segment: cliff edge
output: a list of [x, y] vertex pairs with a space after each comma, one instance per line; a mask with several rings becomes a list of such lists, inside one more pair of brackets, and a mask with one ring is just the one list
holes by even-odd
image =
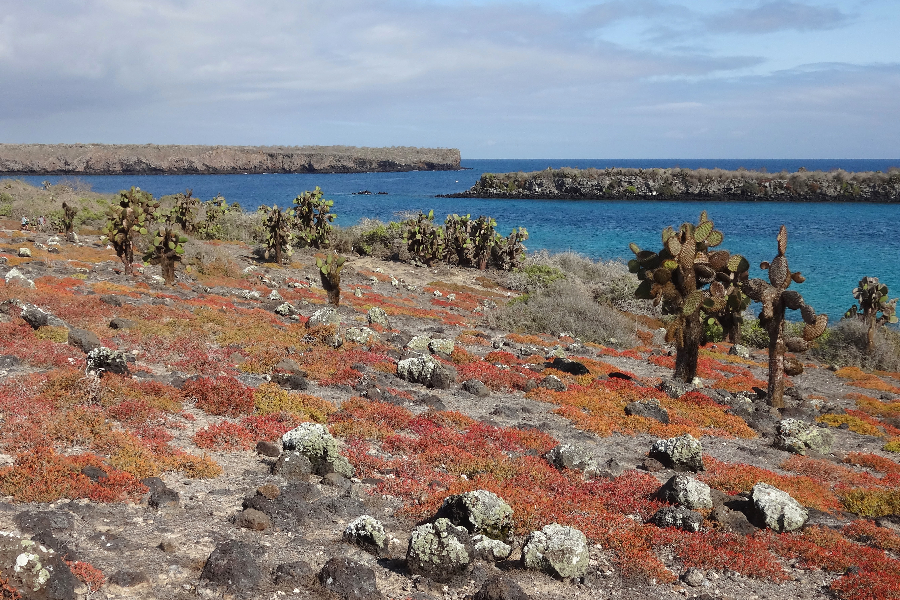
[[85, 175], [140, 174], [223, 174], [246, 173], [338, 173], [391, 172], [421, 170], [460, 170], [460, 153], [458, 149], [439, 149], [410, 147], [366, 148], [343, 146], [198, 146], [190, 145], [20, 144], [0, 144], [0, 174], [52, 174]]

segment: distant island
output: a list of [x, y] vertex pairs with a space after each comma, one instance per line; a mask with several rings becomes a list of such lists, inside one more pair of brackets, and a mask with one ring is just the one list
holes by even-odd
[[892, 169], [888, 172], [807, 171], [771, 173], [744, 170], [732, 171], [716, 169], [581, 169], [563, 168], [527, 173], [485, 173], [473, 187], [461, 193], [450, 194], [446, 197], [529, 199], [591, 199], [765, 201], [798, 201], [807, 202], [838, 201], [861, 202], [900, 202], [900, 169]]
[[0, 144], [0, 174], [44, 175], [195, 174], [275, 173], [341, 173], [392, 172], [422, 170], [460, 170], [460, 153], [458, 149], [403, 147], [373, 148], [342, 146], [205, 146], [193, 145], [21, 144]]

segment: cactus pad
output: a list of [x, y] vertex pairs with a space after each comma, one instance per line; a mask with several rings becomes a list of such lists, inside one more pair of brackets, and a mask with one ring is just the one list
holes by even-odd
[[817, 315], [814, 325], [806, 324], [803, 333], [803, 338], [807, 341], [811, 341], [823, 334], [827, 326], [828, 319], [827, 315], [821, 314]]
[[779, 289], [786, 289], [790, 282], [790, 273], [788, 267], [787, 259], [784, 256], [780, 255], [774, 258], [770, 265], [769, 272], [769, 279], [772, 285]]
[[787, 308], [794, 310], [798, 310], [805, 305], [801, 294], [793, 290], [785, 290], [782, 294], [782, 300]]
[[809, 348], [809, 342], [804, 339], [796, 337], [790, 337], [785, 340], [785, 345], [788, 351], [796, 353], [806, 352]]

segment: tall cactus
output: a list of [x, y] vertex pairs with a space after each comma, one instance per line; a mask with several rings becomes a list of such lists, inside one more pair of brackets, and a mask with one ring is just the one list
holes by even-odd
[[144, 258], [145, 260], [158, 262], [166, 285], [173, 285], [175, 280], [175, 266], [177, 262], [181, 261], [184, 254], [184, 244], [188, 241], [187, 237], [175, 231], [175, 216], [171, 214], [163, 216], [157, 213], [157, 220], [165, 219], [164, 224], [158, 229]]
[[147, 233], [147, 226], [152, 222], [154, 213], [159, 207], [159, 202], [154, 200], [152, 195], [133, 186], [129, 191], [120, 191], [117, 197], [117, 203], [110, 207], [108, 215], [108, 220], [103, 230], [124, 265], [126, 274], [131, 275], [133, 271], [134, 251], [133, 245], [134, 239]]
[[174, 204], [171, 213], [175, 224], [179, 225], [184, 233], [192, 233], [197, 227], [195, 220], [199, 210], [200, 204], [199, 200], [192, 196], [192, 189], [186, 189], [185, 193], [177, 194], [174, 199]]
[[859, 282], [858, 287], [852, 291], [860, 306], [854, 305], [845, 313], [844, 318], [858, 317], [864, 321], [868, 327], [867, 336], [867, 353], [872, 353], [874, 349], [876, 326], [886, 323], [898, 323], [898, 318], [896, 314], [897, 297], [888, 301], [888, 286], [880, 283], [878, 277], [863, 277]]
[[67, 204], [64, 200], [62, 204], [63, 211], [62, 226], [63, 232], [67, 235], [73, 232], [75, 218], [80, 209]]
[[323, 199], [323, 191], [317, 186], [313, 192], [305, 191], [294, 199], [294, 226], [297, 232], [297, 237], [304, 245], [319, 248], [327, 248], [330, 244], [333, 227], [331, 223], [336, 215], [330, 212], [335, 201]]
[[666, 340], [676, 346], [675, 378], [687, 382], [692, 381], [696, 375], [699, 350], [703, 329], [700, 313], [717, 314], [727, 309], [735, 294], [736, 283], [746, 277], [747, 263], [744, 258], [724, 250], [709, 252], [710, 248], [720, 245], [724, 238], [704, 211], [697, 225], [683, 223], [677, 233], [669, 226], [662, 233], [663, 248], [658, 252], [642, 250], [634, 243], [629, 246], [637, 257], [629, 262], [629, 268], [641, 282], [635, 293], [638, 298], [653, 299], [655, 304], [661, 305], [664, 313], [676, 316], [667, 329]]
[[[776, 408], [784, 408], [784, 356], [786, 351], [803, 352], [809, 348], [809, 344], [825, 331], [828, 320], [827, 314], [817, 315], [812, 307], [806, 304], [800, 293], [787, 289], [792, 282], [803, 283], [806, 279], [798, 272], [791, 273], [785, 253], [787, 245], [787, 231], [783, 224], [777, 236], [778, 252], [775, 258], [770, 262], [760, 263], [761, 268], [768, 271], [769, 282], [759, 279], [752, 279], [744, 287], [746, 294], [753, 300], [762, 304], [760, 323], [768, 332], [770, 341], [769, 348], [768, 404]], [[801, 337], [785, 337], [785, 314], [787, 309], [800, 310], [805, 326]]]

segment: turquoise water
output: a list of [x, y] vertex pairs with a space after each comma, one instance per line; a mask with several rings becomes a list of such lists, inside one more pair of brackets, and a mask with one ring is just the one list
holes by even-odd
[[[723, 247], [746, 256], [753, 266], [750, 276], [764, 276], [757, 264], [776, 255], [775, 237], [781, 224], [786, 224], [789, 235], [787, 256], [792, 270], [800, 270], [808, 281], [795, 287], [818, 312], [826, 312], [836, 321], [853, 302], [851, 291], [862, 276], [877, 276], [900, 296], [900, 239], [895, 230], [900, 218], [900, 204], [701, 202], [499, 200], [436, 198], [438, 194], [460, 192], [472, 186], [484, 172], [532, 171], [566, 166], [579, 167], [701, 168], [795, 170], [802, 166], [811, 171], [840, 168], [850, 171], [883, 170], [900, 165], [898, 160], [463, 160], [463, 171], [394, 173], [330, 174], [93, 176], [79, 178], [100, 193], [114, 192], [135, 185], [159, 196], [193, 189], [195, 197], [206, 200], [220, 193], [230, 202], [238, 202], [247, 210], [254, 210], [261, 204], [287, 206], [301, 191], [321, 186], [327, 198], [334, 198], [338, 225], [352, 225], [364, 217], [390, 220], [405, 212], [434, 209], [438, 220], [451, 213], [493, 216], [504, 235], [513, 227], [524, 226], [529, 230], [528, 249], [572, 250], [596, 259], [630, 259], [629, 243], [656, 250], [660, 245], [660, 231], [667, 226], [677, 227], [684, 221], [695, 222], [704, 208], [725, 236]], [[31, 176], [19, 178], [38, 185], [45, 180], [55, 183], [63, 177]], [[382, 191], [388, 195], [352, 195], [361, 190]]]

